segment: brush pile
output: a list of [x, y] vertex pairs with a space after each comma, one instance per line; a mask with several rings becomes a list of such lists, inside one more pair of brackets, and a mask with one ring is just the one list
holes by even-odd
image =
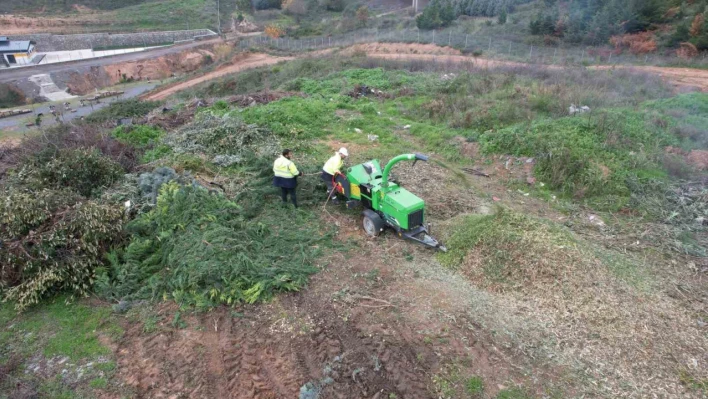
[[[165, 143], [173, 148], [175, 153], [202, 154], [213, 157], [219, 156], [218, 161], [222, 166], [227, 166], [245, 159], [255, 157], [274, 157], [280, 152], [280, 145], [278, 140], [270, 130], [253, 125], [245, 124], [242, 120], [228, 115], [218, 116], [208, 112], [198, 114], [192, 123], [184, 126], [165, 138]], [[231, 156], [232, 158], [225, 158], [222, 156]], [[229, 161], [224, 165], [224, 160]]]
[[235, 104], [240, 107], [244, 107], [267, 104], [271, 102], [279, 100], [283, 98], [295, 96], [303, 97], [303, 94], [295, 92], [279, 91], [262, 91], [249, 94], [231, 96], [227, 100], [229, 104]]
[[132, 234], [132, 241], [125, 250], [110, 257], [111, 266], [100, 271], [96, 286], [99, 293], [111, 299], [134, 299], [171, 298], [181, 305], [188, 305], [203, 309], [222, 304], [249, 303], [270, 298], [277, 292], [298, 290], [306, 284], [309, 275], [317, 270], [312, 263], [321, 251], [323, 242], [332, 241], [327, 234], [322, 233], [315, 217], [304, 213], [294, 213], [284, 208], [271, 209], [265, 217], [255, 220], [248, 217], [239, 205], [220, 194], [211, 193], [200, 186], [180, 186], [176, 181], [162, 185], [156, 207], [129, 224], [126, 229]]
[[[0, 202], [0, 289], [3, 299], [15, 302], [19, 311], [39, 302], [45, 296], [60, 291], [67, 291], [77, 295], [84, 295], [88, 293], [93, 282], [95, 268], [101, 264], [103, 255], [111, 246], [119, 242], [122, 230], [124, 215], [120, 205], [96, 199], [101, 190], [119, 179], [124, 171], [119, 164], [96, 149], [60, 149], [52, 148], [26, 157], [5, 179]], [[19, 149], [26, 150], [24, 146], [32, 143], [23, 143]]]

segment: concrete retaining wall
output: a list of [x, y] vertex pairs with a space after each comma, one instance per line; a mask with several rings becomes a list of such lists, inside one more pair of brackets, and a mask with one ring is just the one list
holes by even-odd
[[198, 40], [217, 36], [216, 33], [208, 29], [152, 32], [131, 33], [121, 34], [97, 33], [66, 35], [42, 34], [37, 34], [10, 36], [10, 40], [32, 40], [36, 42], [36, 49], [40, 52], [77, 50], [101, 47], [127, 46], [140, 47], [163, 44], [170, 42], [190, 40]]

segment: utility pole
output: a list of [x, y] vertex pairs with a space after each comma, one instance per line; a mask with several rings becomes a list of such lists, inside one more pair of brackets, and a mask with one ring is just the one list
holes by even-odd
[[221, 32], [220, 17], [220, 0], [217, 0], [217, 21], [218, 27], [217, 25], [219, 35], [221, 36]]

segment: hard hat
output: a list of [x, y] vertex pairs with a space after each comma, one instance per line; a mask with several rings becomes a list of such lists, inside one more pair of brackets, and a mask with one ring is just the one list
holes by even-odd
[[338, 152], [342, 155], [345, 155], [343, 156], [348, 157], [348, 152], [346, 148], [342, 147], [343, 148], [340, 148]]

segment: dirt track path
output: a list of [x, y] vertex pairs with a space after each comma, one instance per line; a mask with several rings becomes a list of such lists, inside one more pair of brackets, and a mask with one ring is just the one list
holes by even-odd
[[[458, 50], [447, 47], [441, 47], [433, 45], [398, 43], [369, 43], [361, 45], [357, 45], [341, 50], [341, 54], [350, 55], [356, 51], [363, 51], [371, 58], [407, 61], [421, 61], [456, 64], [468, 63], [480, 68], [513, 67], [524, 68], [530, 65], [525, 63], [466, 56], [461, 54]], [[276, 57], [260, 53], [250, 53], [244, 58], [234, 60], [232, 64], [221, 68], [215, 71], [175, 84], [143, 97], [147, 100], [162, 100], [177, 92], [204, 82], [229, 74], [245, 70], [291, 60], [296, 57]], [[591, 66], [587, 69], [601, 70], [616, 69], [628, 69], [636, 71], [657, 74], [676, 87], [697, 88], [704, 92], [708, 92], [708, 70], [647, 66], [621, 66]], [[323, 56], [333, 53], [335, 49], [327, 49], [303, 54], [299, 57]], [[564, 66], [554, 65], [547, 65], [547, 69], [564, 69]]]
[[207, 81], [229, 74], [239, 72], [243, 70], [250, 69], [275, 64], [284, 61], [292, 60], [294, 57], [276, 57], [265, 54], [257, 54], [247, 53], [245, 57], [233, 60], [232, 64], [220, 68], [214, 71], [166, 87], [156, 92], [146, 95], [141, 99], [153, 101], [162, 100], [177, 92]]
[[[591, 66], [587, 68], [593, 70], [626, 69], [636, 71], [657, 74], [670, 83], [678, 87], [694, 87], [699, 89], [704, 92], [708, 92], [708, 70], [685, 68], [659, 67], [653, 66], [626, 66], [619, 65], [615, 66]], [[367, 52], [368, 57], [381, 59], [435, 61], [441, 63], [470, 63], [476, 66], [486, 68], [498, 67], [502, 66], [509, 67], [526, 67], [530, 64], [508, 61], [494, 60], [482, 58], [475, 58], [461, 55], [447, 54], [436, 55], [430, 54], [401, 54], [381, 52]], [[564, 69], [564, 66], [548, 65], [547, 69]]]

